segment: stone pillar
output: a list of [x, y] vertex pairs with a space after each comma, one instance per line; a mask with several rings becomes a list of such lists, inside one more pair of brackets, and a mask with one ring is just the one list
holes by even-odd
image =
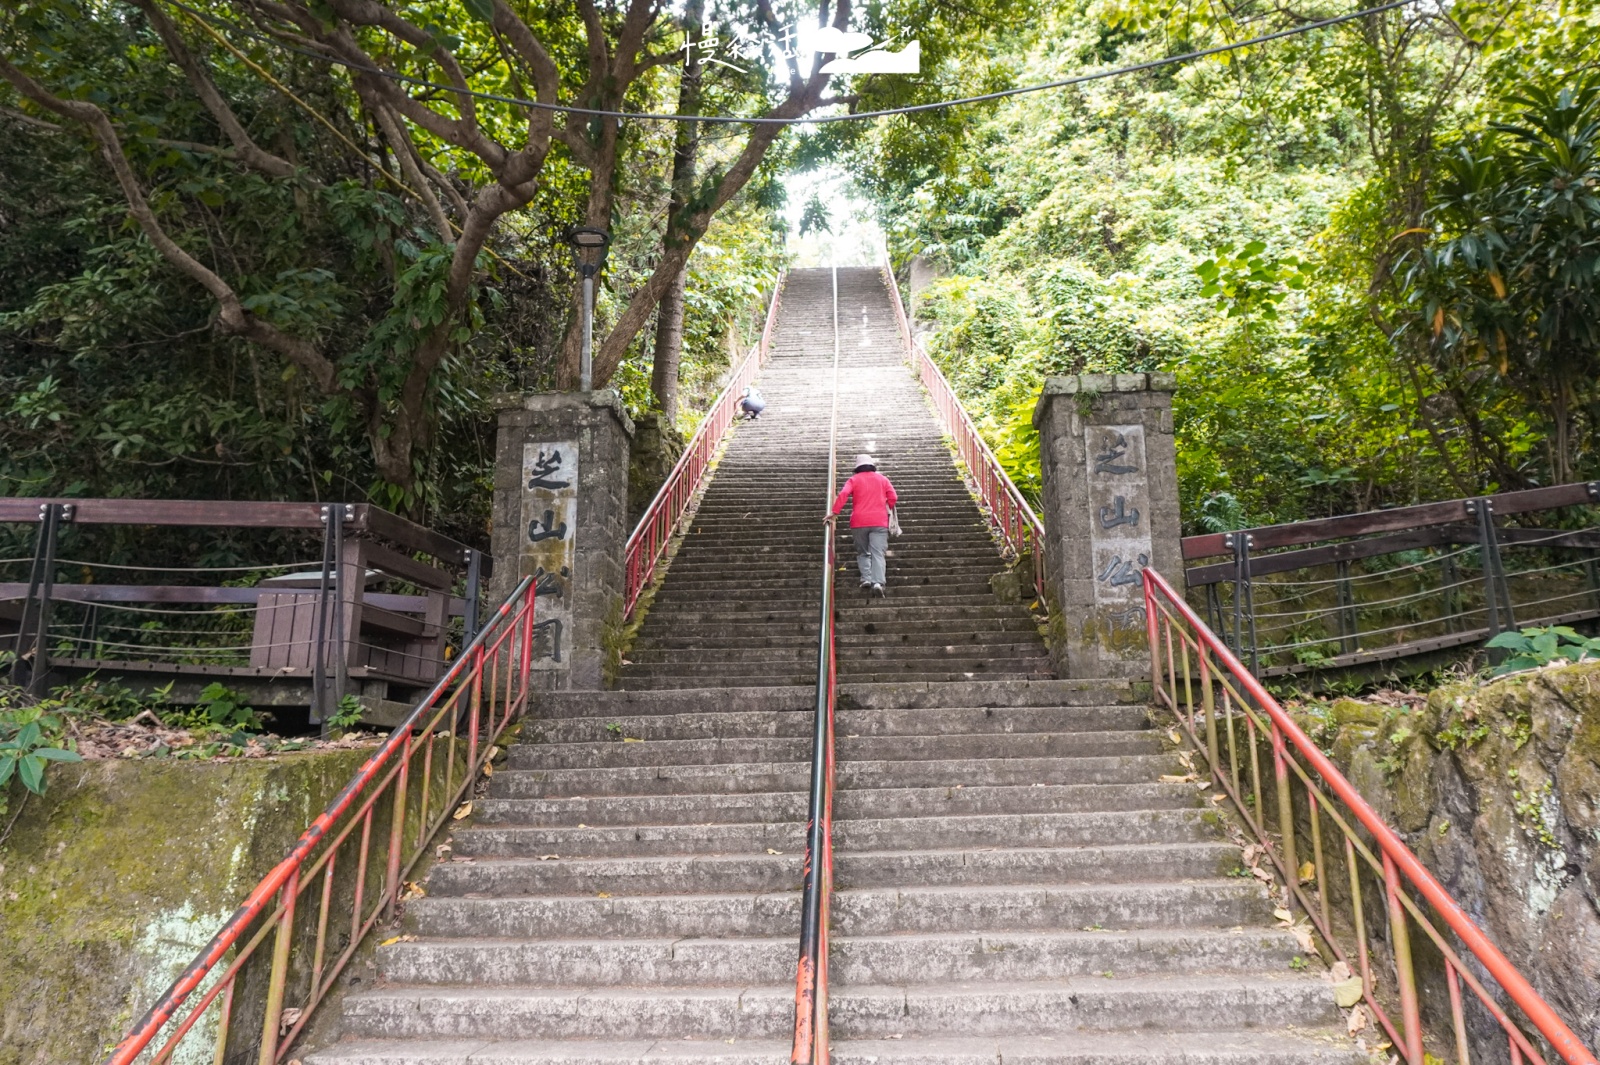
[[619, 663], [614, 660], [625, 591], [624, 546], [628, 535], [627, 494], [632, 424], [617, 393], [608, 390], [589, 393], [526, 394], [497, 397], [498, 433], [494, 487], [492, 545], [495, 567], [487, 610], [499, 604], [523, 576], [535, 575], [538, 585], [533, 663], [535, 687], [547, 690], [600, 690]]
[[1040, 437], [1048, 588], [1056, 600], [1052, 647], [1059, 675], [1074, 678], [1137, 678], [1150, 676], [1140, 571], [1149, 564], [1181, 590], [1182, 574], [1179, 507], [1171, 404], [1174, 379], [1171, 373], [1048, 377], [1032, 418]]

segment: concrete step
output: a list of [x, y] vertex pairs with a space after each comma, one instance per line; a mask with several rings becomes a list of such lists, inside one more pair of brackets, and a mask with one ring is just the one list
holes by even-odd
[[[996, 885], [1051, 885], [1218, 877], [1239, 866], [1239, 849], [1223, 842], [1173, 842], [1156, 847], [1135, 844], [1053, 848], [841, 853], [836, 856], [835, 889]], [[687, 855], [653, 857], [454, 860], [434, 866], [426, 888], [431, 895], [450, 897], [595, 893], [644, 895], [798, 891], [802, 878], [800, 853], [789, 854]]]
[[[683, 603], [649, 607], [644, 627], [646, 631], [658, 625], [675, 629], [680, 625], [744, 626], [777, 624], [803, 626], [815, 638], [819, 618], [820, 598], [808, 604], [767, 603], [751, 600], [729, 600], [725, 603], [694, 605]], [[946, 605], [914, 606], [897, 600], [892, 611], [882, 611], [880, 616], [869, 616], [861, 608], [876, 606], [887, 601], [858, 598], [839, 605], [850, 607], [848, 618], [841, 609], [836, 622], [839, 626], [856, 625], [866, 631], [897, 631], [889, 626], [935, 622], [949, 625], [973, 620], [987, 625], [998, 620], [1028, 619], [1020, 606], [990, 598]]]
[[[1198, 809], [1163, 809], [1059, 813], [995, 814], [835, 821], [834, 839], [835, 852], [944, 849], [981, 845], [1039, 848], [1195, 842], [1211, 838], [1209, 812]], [[535, 857], [552, 853], [567, 857], [617, 857], [659, 855], [795, 853], [805, 849], [804, 821], [754, 822], [725, 824], [601, 826], [588, 827], [497, 825], [473, 826], [453, 833], [453, 855], [463, 858]]]
[[[928, 984], [938, 981], [1039, 981], [1088, 976], [1272, 970], [1288, 972], [1291, 960], [1300, 955], [1294, 937], [1275, 928], [1235, 933], [1219, 930], [967, 933], [834, 938], [830, 950], [829, 977], [832, 984]], [[434, 939], [390, 944], [377, 950], [380, 978], [391, 984], [545, 987], [678, 985], [781, 984], [796, 968], [796, 947], [793, 937], [760, 938], [678, 938], [611, 940]]]
[[[1166, 1031], [1067, 1032], [1054, 1035], [1016, 1035], [834, 1041], [829, 1048], [832, 1065], [1366, 1065], [1366, 1060], [1336, 1028], [1327, 1030], [1170, 1032]], [[572, 1042], [448, 1040], [350, 1042], [306, 1056], [306, 1065], [634, 1065], [642, 1061], [664, 1061], [679, 1065], [768, 1065], [783, 1060], [791, 1049], [788, 1040], [693, 1039], [661, 1040], [652, 1038], [630, 1042], [578, 1040]]]
[[[1030, 707], [1004, 708], [947, 708], [928, 710], [836, 710], [835, 725], [837, 735], [844, 739], [860, 736], [927, 736], [957, 734], [1066, 732], [1140, 730], [1146, 726], [1148, 712], [1141, 706], [1114, 705], [1097, 707], [1050, 708]], [[811, 737], [813, 730], [812, 714], [762, 710], [731, 710], [719, 712], [648, 715], [621, 715], [605, 720], [591, 716], [529, 721], [523, 734], [537, 742], [554, 743], [614, 740], [620, 736], [654, 740], [677, 740], [756, 736]]]
[[[1266, 927], [1269, 910], [1265, 888], [1249, 878], [1199, 878], [1190, 880], [1021, 886], [1004, 884], [933, 887], [905, 886], [835, 891], [831, 903], [831, 924], [836, 936], [886, 936], [912, 933], [1170, 929], [1259, 930]], [[452, 938], [552, 939], [573, 938], [783, 937], [797, 930], [800, 898], [798, 890], [755, 894], [480, 897], [425, 896], [407, 903], [407, 926], [419, 935]]]
[[[843, 685], [839, 692], [839, 710], [886, 709], [905, 711], [962, 707], [1068, 707], [1136, 704], [1131, 682], [1087, 679], [1043, 679], [1026, 681], [990, 681]], [[744, 710], [811, 711], [814, 705], [815, 688], [808, 684], [776, 689], [763, 687], [723, 689], [711, 697], [704, 692], [684, 691], [644, 692], [610, 691], [545, 692], [535, 695], [534, 716], [558, 718], [620, 715], [629, 716], [702, 712], [722, 708]]]
[[[1060, 758], [966, 759], [954, 761], [895, 760], [840, 763], [837, 778], [839, 789], [928, 787], [947, 788], [975, 785], [1064, 785], [1145, 783], [1182, 770], [1175, 755], [1115, 755]], [[606, 795], [725, 794], [801, 790], [809, 785], [809, 750], [804, 761], [566, 769], [510, 770], [496, 774], [499, 796], [507, 798], [553, 798]]]
[[[1045, 649], [1036, 634], [992, 634], [978, 632], [958, 641], [942, 642], [932, 633], [926, 640], [883, 642], [839, 639], [836, 655], [841, 662], [883, 662], [887, 668], [898, 668], [901, 662], [947, 660], [958, 663], [958, 668], [998, 669], [993, 663], [1013, 662], [1019, 659], [1045, 660]], [[628, 663], [640, 667], [652, 666], [717, 667], [719, 672], [735, 674], [747, 668], [800, 662], [814, 665], [817, 654], [816, 640], [786, 644], [741, 647], [731, 639], [726, 645], [694, 647], [658, 646], [632, 649], [628, 654]], [[730, 647], [736, 647], [739, 653], [730, 656]], [[979, 667], [968, 664], [976, 662], [990, 663]]]
[[[841, 1040], [911, 1034], [961, 1035], [1109, 1031], [1157, 1026], [1169, 1030], [1319, 1027], [1332, 1024], [1338, 1016], [1328, 985], [1311, 977], [1213, 974], [1172, 977], [1078, 977], [1042, 982], [983, 983], [980, 988], [944, 985], [882, 986], [835, 986], [830, 993], [830, 1028]], [[546, 1039], [701, 1037], [778, 1039], [793, 1030], [793, 990], [789, 986], [636, 988], [580, 987], [553, 989], [487, 987], [389, 988], [351, 996], [346, 1000], [345, 1027], [352, 1037]]]
[[[957, 660], [911, 662], [898, 667], [871, 663], [859, 668], [841, 656], [838, 675], [843, 683], [948, 683], [979, 679], [1018, 681], [1049, 678], [1053, 675], [1046, 660], [965, 662]], [[622, 675], [622, 690], [680, 689], [703, 689], [765, 683], [777, 687], [795, 686], [814, 679], [814, 669], [765, 668], [755, 664], [741, 676], [717, 676], [702, 672], [680, 672], [670, 668], [651, 665], [637, 666]]]
[[[930, 618], [918, 621], [836, 621], [835, 632], [840, 642], [853, 644], [904, 641], [925, 638], [943, 642], [985, 634], [1004, 634], [1038, 640], [1038, 625], [1015, 606], [995, 610], [994, 616], [975, 620]], [[788, 622], [745, 620], [692, 623], [675, 618], [670, 625], [664, 623], [634, 641], [633, 650], [676, 644], [710, 643], [718, 640], [741, 639], [751, 648], [794, 641], [808, 641], [814, 648], [818, 629], [816, 612], [812, 611], [809, 617]]]
[[[817, 574], [798, 573], [792, 576], [739, 575], [707, 580], [668, 578], [654, 601], [661, 603], [683, 600], [701, 601], [708, 595], [724, 596], [742, 601], [760, 601], [764, 599], [799, 599], [808, 592], [820, 596]], [[891, 595], [900, 598], [923, 595], [925, 589], [938, 589], [925, 593], [947, 599], [953, 597], [993, 598], [993, 592], [987, 577], [937, 577], [930, 575], [908, 577], [897, 573], [891, 564], [886, 573], [888, 580], [885, 586]], [[845, 586], [837, 589], [842, 595], [847, 591], [858, 592]], [[839, 580], [841, 586], [854, 575], [846, 575]]]
[[[1156, 754], [1161, 752], [1161, 737], [1149, 729], [1047, 733], [953, 733], [925, 736], [859, 736], [848, 734], [836, 738], [835, 749], [840, 764], [883, 761], [918, 760], [946, 761], [1001, 758], [1072, 758], [1127, 754]], [[630, 742], [626, 739], [571, 743], [518, 744], [509, 751], [509, 769], [518, 770], [708, 765], [742, 763], [810, 761], [812, 738], [798, 735], [791, 738], [736, 737], [705, 739], [661, 739]]]
[[[857, 789], [835, 796], [835, 816], [839, 821], [863, 817], [965, 816], [1000, 813], [1055, 813], [1139, 809], [1183, 809], [1197, 806], [1197, 794], [1192, 784], [1152, 784], [914, 788], [892, 789]], [[485, 798], [475, 804], [476, 823], [555, 827], [598, 826], [735, 824], [761, 820], [796, 821], [804, 819], [807, 797], [804, 791], [745, 794], [660, 795], [535, 799]], [[502, 794], [491, 783], [491, 795]]]

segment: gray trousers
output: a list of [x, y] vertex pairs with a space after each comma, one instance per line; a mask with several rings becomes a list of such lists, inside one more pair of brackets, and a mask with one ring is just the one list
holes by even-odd
[[885, 527], [858, 527], [851, 530], [856, 550], [861, 582], [881, 585], [886, 582], [886, 553], [889, 530]]

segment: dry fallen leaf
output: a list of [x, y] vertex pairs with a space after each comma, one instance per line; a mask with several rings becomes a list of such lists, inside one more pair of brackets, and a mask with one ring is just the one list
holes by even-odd
[[559, 860], [559, 855], [557, 854], [546, 854], [537, 856], [538, 860], [542, 861]]
[[1332, 983], [1338, 983], [1351, 978], [1352, 971], [1347, 963], [1341, 960], [1333, 963], [1328, 972], [1328, 977]]
[[1342, 1008], [1349, 1008], [1356, 1005], [1363, 996], [1363, 984], [1361, 978], [1357, 976], [1351, 976], [1350, 978], [1333, 986], [1333, 991], [1336, 1004]]
[[473, 804], [470, 800], [461, 804], [453, 813], [452, 818], [458, 821], [470, 815], [473, 810]]
[[1280, 907], [1273, 910], [1273, 915], [1277, 920], [1286, 924], [1292, 924], [1293, 918], [1292, 913], [1286, 908]]
[[1258, 866], [1254, 866], [1251, 870], [1252, 875], [1263, 882], [1272, 883], [1272, 874]]
[[1298, 872], [1299, 882], [1303, 884], [1308, 884], [1314, 882], [1316, 878], [1315, 866], [1312, 862], [1308, 861], [1300, 866]]
[[1310, 954], [1315, 953], [1314, 940], [1311, 926], [1307, 923], [1303, 922], [1291, 926], [1290, 930], [1303, 953]]
[[767, 848], [767, 854], [772, 855], [779, 855], [782, 853], [779, 851], [771, 848]]
[[644, 742], [643, 738], [627, 737], [623, 737], [623, 743], [631, 743]]
[[602, 891], [596, 893], [596, 897], [601, 898], [610, 898], [611, 896], [609, 893]]
[[287, 1008], [282, 1011], [280, 1018], [279, 1032], [280, 1036], [288, 1032], [300, 1019], [303, 1013], [302, 1008]]
[[422, 897], [425, 893], [422, 886], [412, 881], [405, 881], [402, 886], [402, 890], [398, 900], [403, 902]]
[[1351, 1011], [1347, 1020], [1347, 1033], [1353, 1037], [1366, 1028], [1368, 1023], [1366, 1011], [1363, 1005], [1357, 1004]]

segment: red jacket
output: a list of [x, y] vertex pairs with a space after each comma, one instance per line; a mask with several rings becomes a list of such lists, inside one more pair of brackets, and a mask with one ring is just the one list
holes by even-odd
[[872, 527], [885, 527], [889, 526], [888, 511], [896, 505], [897, 497], [894, 487], [886, 477], [875, 471], [864, 471], [852, 475], [846, 482], [833, 504], [832, 513], [837, 514], [842, 512], [847, 499], [853, 499], [850, 523], [851, 528]]

